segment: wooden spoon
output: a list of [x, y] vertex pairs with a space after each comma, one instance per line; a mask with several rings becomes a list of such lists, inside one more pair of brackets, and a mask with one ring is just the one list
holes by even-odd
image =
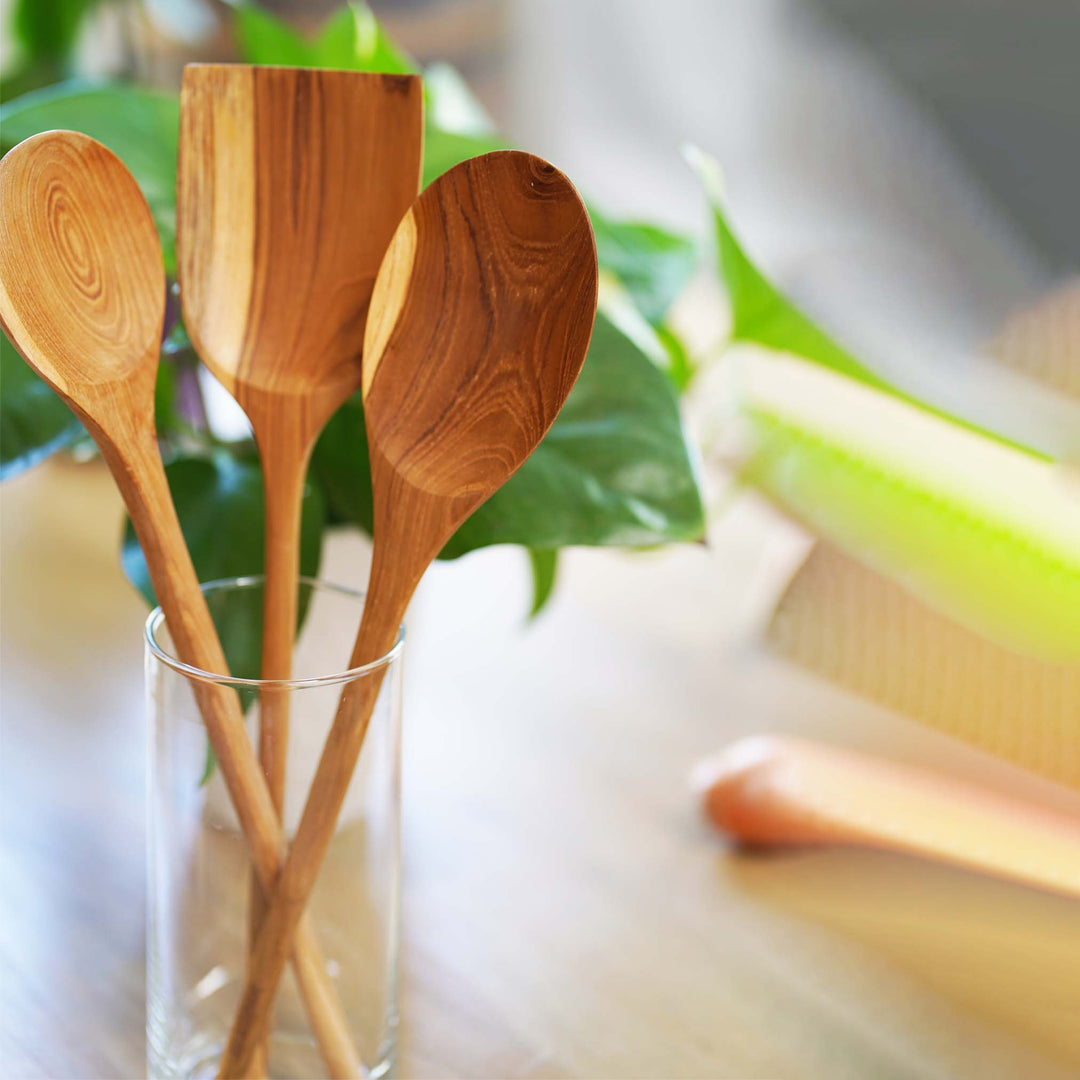
[[756, 845], [856, 845], [906, 853], [952, 864], [1080, 898], [1080, 820], [1057, 810], [922, 769], [823, 744], [785, 736], [755, 736], [740, 740], [694, 772], [706, 815], [721, 830], [746, 843]]
[[[160, 246], [148, 206], [131, 174], [113, 153], [88, 136], [56, 130], [25, 140], [0, 161], [0, 323], [27, 362], [75, 412], [96, 442], [117, 483], [143, 550], [152, 582], [181, 661], [206, 671], [227, 674], [226, 662], [180, 530], [158, 450], [154, 419], [154, 390], [165, 304], [165, 281]], [[264, 886], [272, 886], [282, 862], [283, 840], [269, 792], [250, 743], [236, 693], [215, 683], [192, 684], [211, 742]], [[330, 1070], [338, 1078], [361, 1075], [344, 1018], [309, 926], [299, 930], [293, 956], [298, 978]]]
[[[407, 605], [423, 573], [462, 522], [516, 471], [549, 430], [577, 377], [586, 354], [596, 309], [597, 277], [595, 244], [585, 208], [569, 181], [551, 165], [528, 154], [504, 150], [456, 165], [426, 189], [399, 225], [379, 271], [364, 340], [363, 389], [374, 496], [374, 552], [368, 599], [350, 663], [372, 663], [394, 646]], [[342, 696], [296, 836], [252, 954], [247, 982], [219, 1075], [243, 1076], [263, 1028], [295, 926], [315, 881], [358, 757], [382, 678], [377, 674], [350, 682]]]
[[[178, 272], [185, 326], [201, 358], [243, 408], [252, 425], [262, 461], [266, 507], [266, 565], [262, 678], [289, 679], [296, 625], [302, 492], [311, 451], [327, 420], [360, 384], [364, 324], [377, 269], [395, 228], [419, 191], [422, 139], [422, 94], [419, 76], [230, 65], [188, 65], [183, 72], [178, 180]], [[282, 812], [288, 737], [288, 694], [264, 694], [261, 708], [260, 755], [276, 808]]]

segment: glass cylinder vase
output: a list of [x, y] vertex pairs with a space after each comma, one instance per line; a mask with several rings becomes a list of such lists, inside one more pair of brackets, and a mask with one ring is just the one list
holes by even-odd
[[[242, 989], [250, 941], [254, 879], [246, 842], [209, 744], [193, 691], [200, 682], [213, 682], [236, 693], [253, 746], [257, 744], [261, 700], [273, 701], [276, 711], [287, 697], [289, 726], [283, 823], [287, 841], [292, 839], [342, 690], [357, 679], [382, 680], [361, 755], [307, 910], [336, 1017], [367, 1077], [382, 1077], [391, 1072], [395, 1048], [400, 858], [400, 753], [402, 633], [392, 650], [374, 663], [349, 671], [348, 658], [363, 608], [363, 594], [305, 578], [299, 587], [300, 622], [291, 681], [266, 682], [250, 676], [259, 668], [263, 585], [261, 577], [212, 582], [202, 588], [235, 678], [188, 667], [175, 656], [164, 615], [157, 608], [146, 623], [146, 678], [149, 720], [148, 797], [147, 1043], [149, 1076], [159, 1078], [215, 1077]], [[301, 989], [290, 965], [279, 984], [266, 1051], [266, 1077], [326, 1077], [328, 1069], [306, 1013]]]

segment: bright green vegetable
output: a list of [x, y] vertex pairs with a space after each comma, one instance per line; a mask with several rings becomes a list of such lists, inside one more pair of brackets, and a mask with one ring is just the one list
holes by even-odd
[[716, 165], [698, 151], [689, 155], [703, 177], [712, 206], [722, 274], [732, 301], [733, 348], [724, 356], [728, 401], [737, 425], [739, 474], [812, 529], [866, 564], [895, 579], [927, 603], [986, 636], [1016, 650], [1059, 661], [1080, 661], [1080, 502], [1063, 465], [923, 405], [896, 391], [824, 334], [773, 287], [742, 251], [721, 208]]

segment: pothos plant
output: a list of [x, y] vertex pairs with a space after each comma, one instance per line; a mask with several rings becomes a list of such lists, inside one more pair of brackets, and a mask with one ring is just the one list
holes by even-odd
[[[687, 352], [667, 321], [667, 312], [695, 269], [693, 242], [652, 224], [614, 222], [590, 206], [602, 272], [617, 315], [600, 310], [583, 372], [553, 429], [517, 475], [463, 525], [441, 555], [451, 559], [492, 544], [517, 544], [528, 550], [534, 578], [533, 613], [539, 611], [552, 592], [559, 549], [571, 545], [649, 546], [701, 538], [704, 528], [702, 500], [680, 418], [678, 395], [692, 372]], [[88, 133], [110, 147], [130, 168], [147, 198], [161, 238], [171, 289], [156, 394], [158, 433], [179, 518], [200, 580], [261, 572], [263, 557], [263, 494], [257, 455], [251, 439], [221, 439], [206, 419], [198, 363], [178, 315], [175, 286], [175, 199], [179, 97], [125, 82], [98, 83], [70, 80], [20, 94], [0, 108], [0, 137], [4, 149], [40, 131], [63, 127]], [[240, 57], [247, 62], [396, 73], [418, 71], [418, 65], [392, 42], [365, 4], [352, 2], [330, 17], [314, 37], [304, 37], [253, 3], [241, 3], [231, 11]], [[359, 392], [334, 415], [314, 450], [304, 497], [301, 552], [302, 573], [317, 575], [323, 538], [328, 528], [372, 529], [372, 502], [362, 405]], [[2, 346], [0, 476], [9, 477], [86, 437], [76, 418], [27, 368], [5, 337]], [[426, 119], [423, 185], [463, 159], [510, 145], [493, 127], [459, 75], [445, 64], [425, 70]], [[74, 35], [71, 19], [41, 23], [39, 0], [25, 0], [16, 8], [16, 27], [38, 42], [52, 30], [68, 37], [48, 42], [46, 73], [55, 73]], [[149, 601], [153, 592], [130, 525], [123, 538], [122, 561], [127, 574]], [[223, 641], [235, 674], [256, 674], [257, 654]], [[14, 80], [24, 87], [37, 70], [30, 64]], [[93, 1], [59, 4], [70, 14]]]

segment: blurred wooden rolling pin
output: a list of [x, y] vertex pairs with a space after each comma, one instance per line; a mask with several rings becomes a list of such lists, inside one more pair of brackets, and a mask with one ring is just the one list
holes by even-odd
[[1080, 897], [1080, 818], [914, 767], [897, 764], [863, 754], [789, 737], [759, 736], [742, 739], [696, 768], [693, 781], [702, 794], [704, 814], [722, 831], [743, 842], [757, 845], [850, 844], [907, 853], [953, 864], [1074, 897]]

